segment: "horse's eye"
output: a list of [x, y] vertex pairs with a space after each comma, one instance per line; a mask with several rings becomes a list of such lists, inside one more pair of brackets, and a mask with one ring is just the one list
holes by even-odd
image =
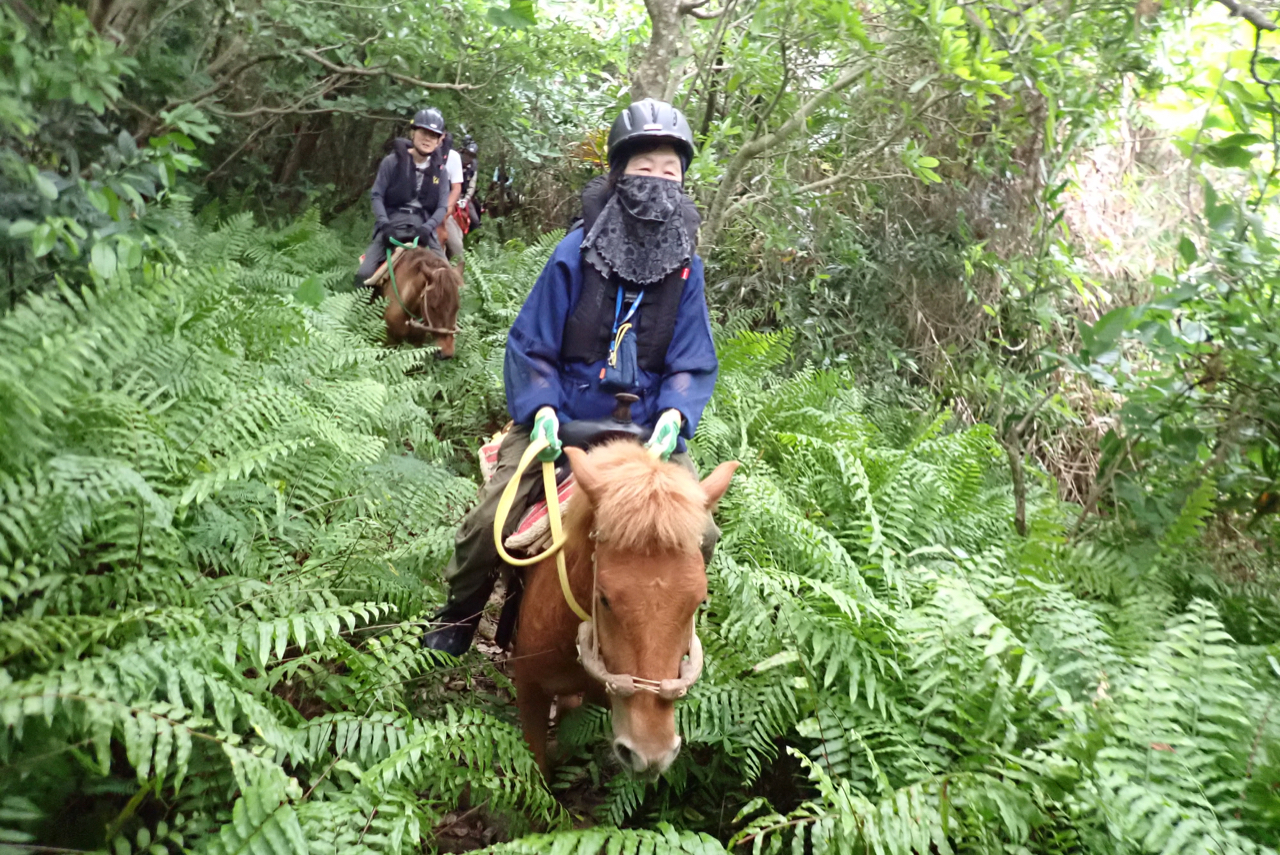
[[602, 606], [609, 609], [610, 605], [608, 598], [602, 594], [599, 599]]

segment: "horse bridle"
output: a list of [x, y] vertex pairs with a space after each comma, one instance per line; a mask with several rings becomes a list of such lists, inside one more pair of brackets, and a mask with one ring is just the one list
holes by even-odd
[[[592, 589], [591, 620], [582, 622], [579, 626], [577, 636], [577, 648], [580, 662], [589, 676], [603, 684], [608, 694], [624, 698], [633, 696], [640, 691], [650, 692], [666, 700], [672, 701], [684, 697], [690, 687], [700, 676], [703, 666], [703, 649], [696, 631], [696, 616], [691, 629], [689, 650], [686, 658], [681, 661], [677, 679], [652, 680], [628, 674], [615, 674], [608, 671], [604, 663], [600, 650], [596, 617], [596, 602], [598, 598], [595, 593], [598, 570], [594, 546], [591, 557], [593, 574]], [[597, 532], [592, 532], [590, 537], [594, 544], [597, 540]]]

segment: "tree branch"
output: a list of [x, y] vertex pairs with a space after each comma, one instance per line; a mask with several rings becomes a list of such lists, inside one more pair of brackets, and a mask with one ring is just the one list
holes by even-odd
[[783, 71], [782, 78], [777, 91], [768, 105], [756, 120], [757, 134], [766, 129], [768, 120], [786, 92], [792, 75], [792, 69], [787, 57], [787, 40], [784, 34], [779, 34], [779, 55]]
[[220, 90], [237, 80], [240, 74], [256, 64], [282, 58], [286, 55], [278, 53], [259, 56], [240, 64], [211, 86], [192, 96], [167, 102], [164, 109], [169, 109], [187, 103], [197, 103], [215, 94]]
[[731, 160], [714, 198], [707, 221], [707, 242], [713, 243], [720, 229], [731, 196], [736, 190], [739, 176], [748, 162], [776, 145], [804, 126], [809, 116], [833, 96], [858, 80], [871, 67], [868, 60], [848, 67], [832, 84], [816, 93], [801, 104], [789, 118], [774, 131], [749, 141], [742, 146]]
[[260, 126], [247, 136], [240, 146], [236, 149], [215, 169], [203, 178], [206, 185], [219, 174], [254, 142], [258, 136], [276, 124], [279, 120], [280, 116], [272, 116], [267, 122]]
[[1215, 0], [1230, 10], [1232, 17], [1242, 17], [1259, 30], [1274, 31], [1280, 27], [1257, 8], [1232, 0]]
[[[957, 93], [952, 91], [934, 94], [912, 115], [905, 114], [895, 127], [871, 148], [846, 161], [838, 171], [833, 174], [798, 187], [794, 192], [800, 194], [818, 191], [852, 178], [857, 168], [871, 158], [877, 155], [896, 140], [913, 116], [920, 116], [937, 103]], [[766, 198], [767, 194], [756, 193], [744, 196], [728, 205], [720, 217], [726, 219], [751, 204]]]
[[314, 61], [333, 72], [361, 76], [389, 76], [402, 83], [427, 89], [465, 91], [480, 88], [473, 84], [427, 82], [415, 77], [394, 71], [385, 66], [371, 67], [347, 66], [334, 63], [320, 55], [316, 50], [302, 49], [297, 53]]
[[37, 16], [23, 0], [9, 0], [12, 10], [29, 26], [33, 26], [39, 20]]
[[311, 86], [310, 90], [299, 97], [292, 105], [285, 107], [276, 107], [264, 106], [261, 102], [254, 108], [243, 111], [226, 111], [209, 106], [210, 111], [217, 115], [229, 118], [249, 118], [260, 115], [293, 115], [305, 105], [315, 100], [322, 99], [331, 92], [343, 84], [344, 80], [340, 75], [332, 75], [318, 81]]
[[151, 24], [145, 33], [126, 49], [125, 53], [129, 55], [135, 54], [142, 44], [159, 31], [163, 24], [173, 15], [195, 2], [195, 0], [183, 0], [176, 5], [168, 9]]

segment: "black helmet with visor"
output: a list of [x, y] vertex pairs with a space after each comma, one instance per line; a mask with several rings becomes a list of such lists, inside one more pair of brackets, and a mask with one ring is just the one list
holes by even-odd
[[626, 162], [637, 149], [659, 143], [669, 143], [678, 154], [686, 172], [694, 154], [694, 139], [689, 123], [681, 111], [668, 103], [647, 98], [632, 104], [621, 113], [612, 125], [608, 139], [608, 158], [611, 170], [620, 170], [625, 167]]
[[438, 109], [429, 107], [418, 111], [415, 115], [412, 122], [412, 129], [422, 128], [441, 135], [445, 133], [446, 126], [443, 115]]

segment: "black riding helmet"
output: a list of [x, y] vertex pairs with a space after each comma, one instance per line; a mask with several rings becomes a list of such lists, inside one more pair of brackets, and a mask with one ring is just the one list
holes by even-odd
[[443, 135], [446, 127], [444, 117], [438, 109], [429, 107], [418, 111], [413, 118], [411, 127], [425, 129]]
[[475, 156], [478, 155], [478, 145], [470, 135], [465, 135], [462, 141], [461, 152]]
[[668, 103], [647, 98], [632, 104], [621, 113], [612, 125], [608, 139], [608, 158], [611, 170], [622, 170], [632, 152], [641, 145], [657, 143], [670, 143], [681, 159], [683, 168], [686, 172], [694, 154], [694, 140], [690, 126], [681, 111]]

